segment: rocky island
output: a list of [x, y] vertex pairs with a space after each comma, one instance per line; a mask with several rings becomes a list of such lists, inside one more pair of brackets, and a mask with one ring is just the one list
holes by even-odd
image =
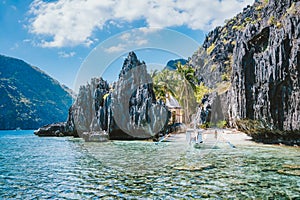
[[[110, 89], [108, 83], [101, 78], [93, 78], [89, 84], [80, 87], [76, 100], [69, 110], [69, 113], [67, 122], [44, 126], [36, 131], [35, 134], [41, 136], [80, 136], [84, 138], [88, 141], [97, 136], [102, 135], [104, 138], [107, 132], [107, 138], [115, 140], [145, 139], [155, 137], [159, 130], [163, 131], [168, 122], [168, 116], [167, 108], [163, 105], [159, 104], [156, 100], [151, 79], [146, 69], [146, 64], [138, 60], [135, 52], [130, 52], [125, 60], [121, 71], [119, 75], [119, 79]], [[149, 124], [152, 119], [152, 126], [151, 130], [156, 130], [153, 135], [148, 129], [142, 130], [145, 124]], [[136, 73], [132, 73], [135, 69]], [[130, 90], [135, 87], [137, 89]], [[156, 115], [153, 114], [155, 111]]]
[[[219, 111], [218, 115], [223, 117], [228, 127], [236, 128], [247, 133], [256, 141], [266, 143], [282, 143], [290, 145], [300, 145], [300, 25], [300, 2], [289, 0], [270, 0], [268, 1], [257, 1], [251, 6], [246, 7], [243, 11], [230, 20], [226, 20], [226, 24], [222, 27], [217, 27], [207, 35], [203, 44], [185, 64], [194, 69], [198, 84], [202, 85], [210, 93], [205, 97], [212, 109]], [[136, 139], [120, 129], [115, 122], [116, 115], [111, 111], [114, 106], [113, 98], [121, 100], [120, 93], [113, 94], [110, 90], [107, 83], [101, 78], [92, 79], [90, 84], [81, 87], [77, 99], [70, 109], [68, 120], [59, 130], [60, 135], [72, 135], [76, 136], [85, 132], [106, 131], [110, 139]], [[139, 126], [152, 120], [149, 110], [154, 109], [159, 103], [155, 97], [151, 83], [140, 86], [130, 98], [129, 107], [130, 124]], [[127, 72], [136, 67], [145, 79], [147, 75], [145, 64], [137, 59], [135, 54], [131, 51], [125, 61], [117, 83], [113, 89], [118, 90], [128, 84], [124, 78]], [[51, 126], [39, 128], [34, 134], [52, 136], [59, 134]], [[168, 122], [163, 120], [163, 124], [156, 124], [161, 127], [165, 126]], [[162, 109], [158, 112], [164, 113]], [[137, 77], [128, 77], [134, 79]], [[95, 90], [97, 94], [95, 99]]]

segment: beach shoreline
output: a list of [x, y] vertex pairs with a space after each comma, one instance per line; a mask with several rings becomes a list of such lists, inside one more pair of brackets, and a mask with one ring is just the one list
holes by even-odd
[[[214, 128], [209, 128], [207, 129], [201, 129], [202, 131], [203, 137], [208, 137], [212, 138], [215, 137], [215, 131], [217, 131], [217, 139], [215, 139], [219, 142], [229, 142], [236, 147], [241, 146], [255, 146], [259, 145], [270, 146], [284, 146], [300, 148], [297, 145], [293, 146], [282, 144], [268, 144], [261, 142], [257, 142], [252, 139], [252, 137], [243, 132], [236, 129], [232, 129], [228, 128], [224, 129]], [[170, 137], [166, 140], [169, 142], [187, 142], [186, 137], [186, 132], [183, 132], [179, 133], [172, 133]], [[192, 136], [195, 137], [196, 133]]]

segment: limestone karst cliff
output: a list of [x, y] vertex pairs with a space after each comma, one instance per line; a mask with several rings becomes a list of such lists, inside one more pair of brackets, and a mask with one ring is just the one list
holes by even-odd
[[267, 1], [256, 1], [253, 6], [249, 6], [232, 19], [228, 20], [225, 26], [216, 28], [207, 35], [203, 45], [192, 57], [189, 64], [193, 66], [197, 69], [197, 75], [199, 80], [219, 94], [222, 100], [222, 110], [225, 117], [231, 126], [238, 127], [243, 119], [258, 121], [261, 128], [272, 130], [277, 130], [295, 132], [299, 132], [300, 128], [300, 2], [295, 0], [271, 0]]
[[273, 128], [281, 130], [300, 130], [300, 39], [300, 2], [286, 1], [270, 1], [261, 11], [263, 21], [248, 25], [245, 30], [237, 34], [237, 39], [236, 46], [234, 50], [233, 59], [234, 60], [231, 80], [232, 86], [229, 92], [229, 102], [232, 106], [228, 109], [230, 118], [244, 118], [261, 120]]
[[167, 110], [164, 105], [157, 103], [153, 89], [152, 80], [147, 71], [145, 62], [140, 62], [134, 52], [130, 52], [124, 62], [123, 66], [119, 75], [119, 79], [116, 83], [111, 94], [112, 100], [111, 106], [112, 116], [112, 120], [109, 127], [109, 135], [110, 139], [130, 139], [134, 138], [138, 139], [149, 138], [159, 133], [164, 128], [168, 121]]
[[[166, 125], [168, 121], [168, 112], [164, 105], [157, 103], [153, 89], [151, 76], [147, 73], [146, 65], [144, 62], [140, 62], [134, 52], [130, 52], [125, 60], [117, 82], [113, 84], [110, 88], [108, 83], [101, 78], [94, 78], [87, 85], [81, 86], [76, 100], [69, 111], [68, 121], [59, 125], [55, 124], [59, 129], [55, 129], [52, 125], [43, 127], [34, 133], [41, 136], [77, 135], [84, 138], [89, 137], [87, 134], [92, 134], [96, 132], [108, 133], [109, 139], [140, 139], [151, 138], [160, 132]], [[72, 133], [69, 132], [71, 129]]]
[[[300, 124], [300, 19], [300, 2], [296, 0], [257, 0], [254, 4], [243, 9], [243, 11], [233, 18], [228, 20], [223, 27], [216, 27], [213, 31], [209, 32], [203, 44], [199, 49], [189, 60], [188, 64], [196, 69], [196, 75], [199, 82], [203, 82], [205, 86], [211, 89], [212, 94], [207, 98], [212, 109], [212, 115], [216, 122], [221, 119], [225, 119], [230, 127], [236, 127], [250, 133], [255, 140], [262, 136], [266, 138], [283, 138], [278, 141], [296, 137], [299, 144]], [[113, 112], [119, 109], [127, 114], [123, 107], [116, 109], [117, 102], [122, 102], [123, 95], [129, 96], [122, 92], [124, 87], [132, 88], [132, 80], [139, 82], [143, 79], [147, 84], [143, 84], [134, 92], [129, 89], [130, 99], [128, 96], [130, 127], [124, 128], [131, 131], [132, 125], [138, 126], [153, 121], [161, 121], [161, 119], [153, 117], [154, 107], [158, 113], [164, 113], [162, 108], [156, 103], [151, 84], [148, 84], [145, 70], [145, 63], [138, 61], [134, 53], [130, 53], [124, 64], [118, 80], [113, 89], [103, 102], [103, 106], [95, 109], [94, 92], [99, 82], [92, 81], [91, 85], [83, 86], [78, 99], [72, 108], [73, 117], [68, 118], [78, 123], [78, 130], [86, 131], [97, 130], [97, 126], [110, 133], [111, 138], [127, 138], [128, 134], [122, 135], [124, 131], [116, 124], [118, 124], [124, 127], [126, 123], [120, 119], [116, 123]], [[109, 88], [100, 86], [100, 98], [107, 93]], [[140, 76], [127, 73], [138, 66]], [[163, 124], [156, 123], [158, 127]], [[129, 135], [128, 139], [133, 138]], [[82, 114], [86, 112], [90, 114]]]
[[248, 6], [242, 12], [232, 19], [228, 20], [225, 26], [216, 28], [208, 34], [202, 47], [193, 56], [190, 62], [197, 70], [198, 78], [204, 82], [208, 87], [213, 88], [221, 95], [224, 101], [223, 111], [230, 125], [235, 125], [236, 120], [248, 118], [246, 119], [260, 120], [272, 129], [289, 130], [300, 130], [300, 46], [299, 36], [300, 34], [300, 2], [296, 1], [279, 1], [272, 0], [262, 2], [258, 1], [252, 6]]

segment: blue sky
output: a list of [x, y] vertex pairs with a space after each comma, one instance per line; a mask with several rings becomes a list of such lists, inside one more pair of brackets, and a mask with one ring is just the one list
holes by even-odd
[[[223, 25], [224, 20], [232, 17], [242, 10], [247, 4], [252, 4], [254, 0], [165, 0], [161, 1], [155, 0], [68, 0], [45, 1], [39, 0], [34, 1], [26, 0], [0, 0], [0, 54], [18, 58], [38, 67], [62, 83], [73, 89], [88, 80], [92, 76], [102, 75], [111, 81], [115, 79], [127, 51], [136, 50], [139, 59], [143, 60], [150, 66], [162, 67], [170, 59], [192, 56], [193, 52], [197, 50], [197, 45], [201, 45], [206, 33], [217, 25]], [[89, 68], [85, 65], [90, 62], [99, 63], [96, 67]], [[83, 72], [88, 75], [81, 78]]]

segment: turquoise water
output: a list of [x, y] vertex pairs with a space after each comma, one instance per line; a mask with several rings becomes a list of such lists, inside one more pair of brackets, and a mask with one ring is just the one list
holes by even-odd
[[300, 199], [300, 148], [290, 147], [255, 145], [239, 145], [234, 149], [224, 145], [214, 148], [195, 149], [184, 142], [165, 142], [157, 145], [151, 142], [135, 141], [120, 141], [104, 143], [84, 143], [81, 139], [67, 138], [40, 138], [33, 135], [33, 131], [0, 131], [0, 199], [99, 199], [196, 199], [200, 198], [219, 199]]

